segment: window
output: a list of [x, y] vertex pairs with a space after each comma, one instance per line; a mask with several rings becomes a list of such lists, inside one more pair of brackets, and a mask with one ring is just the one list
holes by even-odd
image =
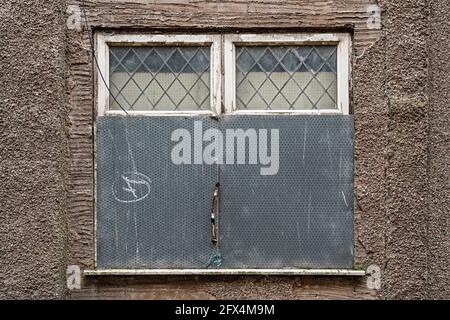
[[100, 71], [97, 75], [96, 169], [96, 267], [110, 269], [248, 269], [352, 268], [354, 259], [353, 222], [353, 117], [349, 113], [350, 40], [347, 34], [269, 34], [183, 35], [132, 35], [99, 33], [97, 37], [97, 57]]
[[143, 111], [210, 110], [210, 48], [206, 47], [132, 47], [110, 46], [110, 88], [111, 92], [110, 105], [110, 110], [120, 110], [119, 104], [126, 107], [126, 111]]
[[337, 95], [336, 46], [241, 46], [236, 48], [236, 106], [238, 110], [288, 110], [337, 109]]
[[348, 34], [289, 34], [253, 35], [243, 34], [241, 35], [227, 35], [225, 41], [225, 65], [231, 66], [235, 72], [226, 74], [227, 80], [225, 84], [226, 107], [228, 112], [258, 113], [262, 111], [269, 113], [330, 114], [349, 114], [349, 70], [350, 42]]
[[[99, 34], [97, 38], [98, 56], [101, 73], [104, 77], [108, 87], [102, 81], [98, 81], [98, 114], [123, 114], [122, 108], [132, 114], [225, 113], [256, 113], [349, 114], [349, 70], [350, 42], [348, 34], [326, 34], [216, 35], [115, 35]], [[226, 87], [222, 96], [222, 86]], [[222, 101], [225, 107], [222, 111]], [[223, 68], [220, 63], [225, 62]]]
[[106, 115], [123, 114], [123, 109], [130, 114], [142, 115], [163, 114], [197, 114], [220, 113], [221, 103], [220, 99], [221, 85], [220, 73], [221, 67], [220, 49], [221, 45], [221, 37], [214, 35], [119, 35], [97, 34], [97, 47], [99, 67], [98, 82], [98, 115]]

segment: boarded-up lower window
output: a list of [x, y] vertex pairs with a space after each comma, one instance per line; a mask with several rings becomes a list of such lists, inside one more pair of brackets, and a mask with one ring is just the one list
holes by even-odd
[[97, 171], [96, 245], [97, 267], [127, 269], [280, 268], [352, 268], [354, 259], [353, 222], [353, 176], [354, 140], [353, 117], [348, 113], [349, 36], [344, 34], [244, 35], [126, 35], [98, 36], [98, 52], [107, 52], [106, 57], [99, 56], [100, 80], [105, 74], [107, 86], [99, 82], [98, 116], [96, 125]]

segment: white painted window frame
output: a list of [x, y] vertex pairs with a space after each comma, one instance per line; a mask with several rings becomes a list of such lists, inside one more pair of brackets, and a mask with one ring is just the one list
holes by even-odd
[[[349, 104], [350, 74], [351, 40], [348, 33], [311, 33], [279, 34], [273, 33], [271, 34], [239, 34], [225, 35], [224, 44], [224, 65], [226, 68], [224, 90], [224, 98], [225, 112], [228, 114], [290, 114], [294, 115], [309, 114], [317, 115], [324, 114], [339, 114], [348, 115], [350, 110]], [[337, 99], [338, 109], [320, 110], [238, 110], [236, 106], [236, 45], [244, 46], [265, 45], [328, 45], [337, 45]]]
[[180, 116], [199, 115], [203, 114], [208, 115], [217, 115], [221, 113], [221, 96], [222, 88], [221, 71], [222, 67], [221, 46], [222, 39], [221, 35], [198, 35], [176, 34], [119, 34], [98, 32], [96, 35], [96, 55], [98, 63], [98, 67], [96, 75], [97, 91], [97, 116], [114, 115], [125, 115], [125, 112], [121, 110], [109, 110], [110, 103], [109, 84], [109, 51], [110, 45], [149, 46], [211, 46], [210, 63], [210, 100], [211, 110], [175, 111], [126, 111], [129, 116]]
[[[210, 97], [211, 110], [187, 111], [127, 111], [128, 115], [135, 116], [152, 116], [171, 115], [176, 116], [203, 115], [220, 115], [223, 111], [227, 114], [310, 114], [314, 115], [329, 114], [341, 114], [348, 115], [350, 111], [350, 101], [349, 96], [350, 92], [351, 54], [351, 41], [349, 33], [333, 33], [255, 34], [194, 35], [180, 34], [130, 34], [96, 33], [96, 51], [98, 66], [96, 75], [97, 91], [97, 116], [114, 115], [124, 115], [123, 110], [109, 110], [110, 97], [108, 88], [109, 84], [109, 45], [131, 45], [135, 46], [152, 45], [172, 46], [181, 45], [211, 45], [210, 66]], [[237, 110], [236, 105], [236, 63], [235, 59], [236, 45], [325, 45], [328, 44], [337, 45], [337, 99], [338, 109], [320, 110]], [[222, 75], [222, 58], [225, 67]], [[225, 107], [222, 111], [222, 99]], [[223, 38], [223, 53], [222, 50], [222, 36]], [[222, 98], [222, 88], [224, 93]]]

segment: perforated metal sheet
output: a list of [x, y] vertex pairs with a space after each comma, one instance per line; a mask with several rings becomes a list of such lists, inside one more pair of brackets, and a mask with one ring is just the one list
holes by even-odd
[[[210, 226], [211, 192], [216, 182], [220, 180], [219, 244], [222, 260], [221, 268], [285, 268], [289, 267], [348, 268], [353, 267], [353, 116], [225, 116], [218, 121], [202, 117], [100, 117], [97, 122], [97, 266], [101, 268], [206, 268], [215, 248], [211, 243]], [[193, 134], [194, 122], [201, 120], [204, 131], [210, 128], [227, 129], [279, 129], [280, 142], [278, 175], [261, 176], [261, 165], [221, 165], [219, 170], [217, 165], [173, 165], [170, 155], [172, 146], [171, 137], [174, 130], [184, 128]]]
[[97, 122], [97, 267], [105, 268], [204, 268], [213, 249], [210, 239], [210, 204], [212, 187], [217, 180], [217, 167], [202, 165], [174, 165], [171, 160], [171, 135], [174, 130], [184, 128], [191, 132], [195, 121], [201, 120], [204, 130], [217, 125], [216, 121], [207, 118], [195, 117], [184, 118], [180, 117], [100, 117]]
[[221, 165], [220, 174], [221, 189], [220, 198], [220, 248], [223, 259], [222, 266], [226, 268], [284, 268], [288, 267], [317, 268], [353, 268], [354, 247], [353, 240], [353, 164], [354, 152], [353, 141], [354, 133], [352, 116], [229, 116], [223, 118], [220, 124], [222, 129], [278, 129], [280, 145], [279, 152], [279, 170], [277, 175], [269, 176], [261, 176], [259, 165]]

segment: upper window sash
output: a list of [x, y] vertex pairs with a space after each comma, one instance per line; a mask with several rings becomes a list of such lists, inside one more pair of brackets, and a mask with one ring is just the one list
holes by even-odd
[[[245, 114], [340, 114], [349, 115], [349, 100], [350, 62], [351, 46], [350, 35], [345, 33], [333, 33], [309, 34], [303, 33], [301, 34], [235, 34], [225, 35], [224, 46], [224, 64], [228, 70], [233, 72], [225, 72], [224, 98], [224, 102], [226, 113]], [[268, 46], [271, 45], [275, 46], [304, 45], [337, 45], [337, 109], [307, 110], [238, 110], [236, 100], [236, 46]]]
[[[283, 34], [279, 33], [267, 34], [240, 34], [214, 35], [170, 35], [156, 34], [152, 35], [99, 33], [96, 36], [96, 53], [99, 67], [96, 73], [97, 93], [97, 111], [99, 116], [119, 114], [125, 114], [120, 110], [109, 110], [110, 103], [109, 84], [109, 50], [110, 46], [191, 46], [207, 45], [211, 47], [210, 60], [210, 97], [211, 111], [200, 110], [196, 111], [126, 111], [130, 115], [187, 115], [210, 114], [218, 115], [222, 113], [222, 81], [224, 85], [224, 93], [223, 100], [225, 113], [255, 114], [349, 114], [349, 96], [351, 44], [350, 35], [345, 33], [311, 33]], [[337, 45], [337, 109], [321, 110], [237, 110], [236, 103], [236, 46], [244, 46], [271, 45], [275, 46], [304, 45]], [[222, 75], [222, 57], [225, 65], [224, 79]], [[222, 38], [224, 42], [222, 55]]]
[[151, 35], [98, 33], [96, 36], [96, 55], [98, 63], [98, 68], [96, 73], [97, 93], [97, 111], [99, 116], [110, 115], [123, 115], [125, 111], [119, 110], [109, 110], [110, 104], [110, 94], [108, 88], [110, 84], [110, 46], [206, 46], [210, 46], [210, 102], [211, 110], [185, 111], [126, 111], [130, 115], [149, 115], [153, 116], [162, 115], [184, 115], [215, 114], [217, 115], [221, 113], [221, 93], [222, 89], [221, 72], [221, 35], [165, 35], [159, 34]]

